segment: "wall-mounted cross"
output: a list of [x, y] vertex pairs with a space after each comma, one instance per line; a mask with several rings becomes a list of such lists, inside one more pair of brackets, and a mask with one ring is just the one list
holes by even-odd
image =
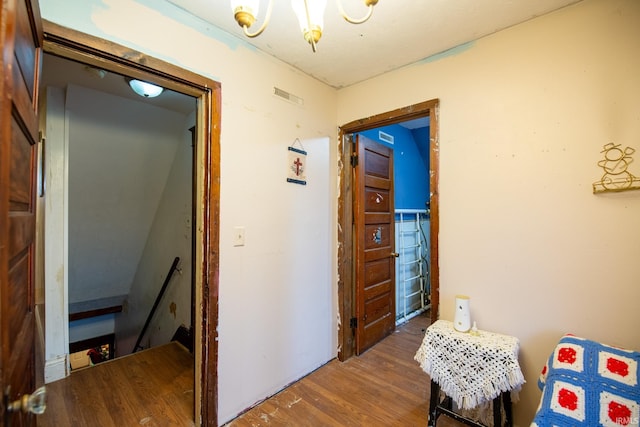
[[303, 164], [300, 160], [300, 158], [296, 158], [294, 164], [296, 167], [296, 176], [299, 176], [300, 174], [300, 168]]

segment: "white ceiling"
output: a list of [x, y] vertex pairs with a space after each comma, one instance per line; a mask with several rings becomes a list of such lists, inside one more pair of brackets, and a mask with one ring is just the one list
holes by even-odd
[[[582, 0], [379, 0], [370, 20], [360, 25], [349, 24], [339, 16], [338, 8], [334, 0], [327, 1], [323, 34], [315, 54], [302, 37], [297, 20], [288, 0], [275, 0], [271, 22], [262, 35], [252, 39], [245, 37], [233, 17], [229, 0], [168, 0], [173, 4], [202, 19], [230, 33], [234, 34], [267, 53], [336, 88], [342, 88], [412, 63]], [[344, 9], [353, 17], [359, 18], [367, 12], [362, 0], [343, 0]], [[268, 0], [261, 0], [261, 8], [254, 30], [262, 24]]]
[[152, 105], [187, 115], [196, 110], [196, 101], [193, 97], [165, 89], [163, 93], [156, 98], [143, 98], [133, 92], [128, 85], [123, 76], [94, 68], [84, 64], [49, 54], [45, 54], [43, 60], [42, 79], [40, 87], [41, 92], [49, 86], [64, 88], [69, 84], [73, 84]]
[[[317, 54], [313, 52], [300, 33], [298, 23], [288, 0], [275, 0], [271, 22], [263, 34], [253, 39], [245, 37], [233, 17], [229, 0], [167, 0], [188, 12], [238, 37], [310, 75], [336, 88], [345, 87], [428, 57], [581, 0], [379, 0], [370, 20], [360, 25], [349, 24], [340, 17], [334, 0], [327, 0], [324, 34], [318, 45]], [[49, 85], [61, 87], [71, 83], [188, 114], [195, 110], [195, 98], [167, 90], [161, 96], [151, 99], [142, 98], [132, 92], [121, 75], [110, 73], [100, 74], [85, 65], [50, 55], [44, 55], [42, 90]], [[360, 0], [342, 0], [346, 11], [356, 18], [362, 16], [366, 9]], [[428, 124], [423, 121], [406, 124], [411, 127], [421, 127]], [[261, 25], [266, 11], [262, 10], [255, 25]], [[267, 0], [261, 0], [261, 8], [266, 9]]]

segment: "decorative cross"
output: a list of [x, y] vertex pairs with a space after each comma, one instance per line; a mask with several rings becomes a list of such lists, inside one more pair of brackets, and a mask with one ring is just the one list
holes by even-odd
[[[306, 167], [306, 160], [307, 152], [302, 149], [295, 148], [289, 145], [288, 149], [287, 174], [287, 182], [291, 182], [297, 184], [306, 185], [305, 171]], [[300, 142], [296, 139], [298, 143]]]

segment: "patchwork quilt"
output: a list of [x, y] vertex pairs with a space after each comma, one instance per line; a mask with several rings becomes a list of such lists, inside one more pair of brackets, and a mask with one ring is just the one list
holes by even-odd
[[531, 427], [564, 426], [614, 427], [623, 426], [640, 426], [640, 373], [638, 367], [640, 363], [640, 352], [626, 350], [609, 346], [572, 335], [565, 335], [559, 342], [543, 369], [538, 381], [539, 386], [543, 392], [538, 410]]

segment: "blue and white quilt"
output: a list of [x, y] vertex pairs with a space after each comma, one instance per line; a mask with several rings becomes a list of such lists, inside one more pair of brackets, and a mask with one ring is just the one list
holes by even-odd
[[635, 426], [640, 425], [640, 373], [638, 367], [640, 363], [640, 353], [609, 346], [571, 335], [565, 335], [559, 342], [542, 371], [538, 383], [543, 392], [539, 408], [531, 426], [543, 427], [554, 426], [600, 426], [604, 427]]

